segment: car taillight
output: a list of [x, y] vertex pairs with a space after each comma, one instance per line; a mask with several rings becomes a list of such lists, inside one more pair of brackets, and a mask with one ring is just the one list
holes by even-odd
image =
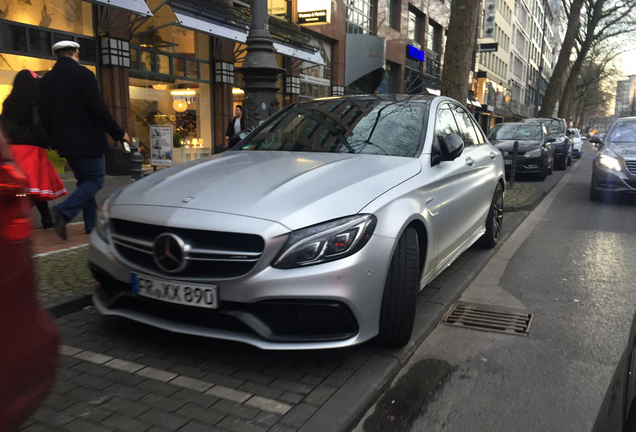
[[32, 231], [31, 212], [31, 201], [28, 196], [26, 179], [23, 173], [15, 166], [8, 163], [0, 164], [0, 234], [10, 241], [18, 241], [23, 240], [29, 237]]

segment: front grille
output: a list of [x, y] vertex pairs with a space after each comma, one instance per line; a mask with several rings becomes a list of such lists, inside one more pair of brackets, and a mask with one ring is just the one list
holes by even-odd
[[635, 174], [636, 174], [636, 161], [625, 161], [625, 162], [630, 173]]
[[169, 227], [133, 222], [117, 219], [110, 219], [111, 236], [116, 252], [134, 267], [141, 271], [148, 271], [152, 273], [164, 273], [155, 263], [152, 255], [154, 242], [158, 235], [165, 233], [171, 233], [180, 237], [189, 248], [188, 255], [188, 263], [182, 271], [171, 276], [184, 280], [200, 280], [237, 277], [246, 274], [255, 266], [264, 249], [264, 241], [260, 236], [250, 234], [221, 232]]

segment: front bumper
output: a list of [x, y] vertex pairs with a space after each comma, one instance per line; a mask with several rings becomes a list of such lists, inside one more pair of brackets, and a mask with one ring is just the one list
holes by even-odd
[[[542, 167], [543, 163], [545, 157], [543, 156], [536, 158], [526, 158], [522, 156], [517, 156], [516, 172], [517, 174], [522, 173], [537, 173], [541, 172]], [[506, 175], [509, 175], [512, 169], [512, 157], [504, 157], [504, 163], [505, 171]]]
[[[120, 260], [108, 244], [94, 234], [89, 251], [90, 268], [100, 283], [93, 296], [94, 305], [103, 315], [115, 315], [174, 332], [242, 342], [264, 349], [302, 349], [335, 348], [358, 344], [373, 338], [378, 332], [382, 295], [394, 240], [374, 235], [367, 245], [355, 254], [340, 260], [306, 267], [284, 270], [270, 267], [268, 263], [260, 262], [244, 276], [202, 282], [218, 285], [219, 309], [210, 309], [174, 304], [139, 296], [131, 291], [130, 272], [144, 272]], [[266, 247], [263, 256], [271, 256]]]
[[636, 194], [636, 175], [624, 170], [620, 171], [613, 171], [601, 166], [596, 159], [593, 166], [592, 187], [599, 192], [608, 193], [617, 193]]

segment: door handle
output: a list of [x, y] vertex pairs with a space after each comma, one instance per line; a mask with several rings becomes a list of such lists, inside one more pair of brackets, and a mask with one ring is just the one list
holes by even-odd
[[475, 162], [472, 158], [468, 157], [466, 157], [465, 161], [467, 165], [472, 166], [473, 166]]
[[490, 153], [490, 158], [494, 160], [495, 158], [496, 160], [496, 154], [493, 152]]

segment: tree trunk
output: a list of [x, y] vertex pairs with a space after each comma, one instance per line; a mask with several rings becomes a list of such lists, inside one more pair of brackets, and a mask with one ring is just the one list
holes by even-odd
[[584, 0], [573, 0], [568, 21], [568, 25], [557, 63], [554, 70], [551, 78], [539, 113], [539, 117], [552, 117], [558, 100], [567, 77], [568, 69], [570, 62], [570, 56], [575, 44], [576, 37], [580, 28], [580, 13]]
[[564, 88], [559, 109], [558, 116], [567, 120], [569, 119], [573, 98], [578, 82], [578, 77], [581, 72], [583, 64], [593, 44], [597, 37], [595, 33], [596, 28], [602, 16], [605, 0], [597, 0], [594, 5], [590, 19], [588, 21], [585, 37], [578, 55], [573, 65]]
[[448, 31], [448, 35], [444, 52], [444, 59], [441, 84], [441, 94], [453, 98], [466, 106], [468, 94], [468, 82], [476, 38], [477, 25], [481, 10], [481, 1], [471, 0], [453, 0], [451, 8], [451, 14]]

